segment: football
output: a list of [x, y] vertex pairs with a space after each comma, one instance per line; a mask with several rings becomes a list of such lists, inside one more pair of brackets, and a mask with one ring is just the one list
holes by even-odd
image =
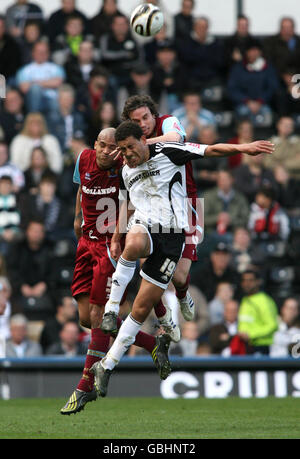
[[130, 23], [133, 31], [142, 36], [146, 37], [153, 36], [159, 32], [163, 25], [164, 21], [163, 13], [161, 12], [160, 8], [150, 3], [150, 4], [146, 3], [138, 6], [134, 10], [131, 15], [130, 19]]

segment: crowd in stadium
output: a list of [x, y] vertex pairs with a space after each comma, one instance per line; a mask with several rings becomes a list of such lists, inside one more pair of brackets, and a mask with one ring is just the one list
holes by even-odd
[[[6, 97], [1, 99], [0, 130], [0, 335], [8, 339], [7, 356], [29, 356], [56, 354], [77, 355], [86, 353], [89, 333], [76, 325], [76, 303], [70, 292], [77, 241], [73, 229], [73, 224], [77, 187], [73, 182], [73, 171], [79, 153], [86, 148], [92, 148], [100, 130], [106, 127], [118, 127], [125, 100], [133, 94], [148, 94], [153, 98], [162, 114], [174, 114], [185, 128], [187, 141], [205, 144], [224, 143], [247, 143], [257, 139], [271, 140], [275, 146], [274, 155], [242, 156], [203, 159], [193, 163], [199, 198], [204, 198], [205, 237], [198, 247], [198, 262], [192, 266], [190, 292], [196, 304], [195, 321], [184, 322], [178, 314], [182, 335], [180, 343], [171, 346], [171, 354], [189, 357], [213, 354], [245, 354], [248, 350], [234, 340], [244, 297], [252, 281], [252, 292], [261, 292], [259, 309], [270, 303], [275, 312], [263, 320], [262, 344], [270, 347], [270, 355], [283, 356], [290, 354], [293, 336], [300, 332], [300, 266], [300, 95], [295, 76], [300, 78], [300, 37], [295, 32], [294, 19], [283, 16], [276, 35], [259, 37], [251, 35], [251, 23], [246, 16], [238, 16], [233, 36], [217, 37], [211, 34], [209, 18], [193, 16], [194, 0], [182, 0], [181, 12], [173, 16], [165, 13], [165, 25], [155, 37], [145, 40], [131, 33], [128, 17], [119, 9], [117, 0], [104, 0], [99, 13], [90, 20], [76, 8], [75, 0], [61, 0], [61, 9], [46, 18], [40, 7], [24, 0], [16, 0], [0, 18], [0, 74], [6, 78]], [[139, 281], [138, 273], [130, 287], [127, 301], [120, 311], [123, 317], [127, 315]], [[177, 309], [172, 287], [165, 293], [165, 299]], [[155, 318], [151, 316], [144, 328], [155, 335]], [[132, 345], [127, 355], [136, 355], [138, 349]]]

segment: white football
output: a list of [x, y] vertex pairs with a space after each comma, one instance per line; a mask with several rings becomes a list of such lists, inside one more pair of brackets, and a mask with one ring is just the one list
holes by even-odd
[[133, 31], [142, 36], [146, 37], [153, 36], [159, 32], [163, 25], [164, 21], [163, 13], [161, 12], [160, 8], [150, 3], [148, 3], [137, 6], [132, 13], [130, 19], [130, 23]]

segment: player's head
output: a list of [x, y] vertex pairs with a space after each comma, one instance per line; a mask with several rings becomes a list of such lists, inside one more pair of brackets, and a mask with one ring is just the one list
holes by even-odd
[[130, 120], [136, 123], [140, 126], [142, 130], [144, 135], [148, 138], [152, 136], [155, 130], [156, 126], [156, 119], [159, 115], [158, 110], [155, 103], [150, 96], [145, 95], [143, 96], [136, 95], [127, 99], [126, 103], [125, 103], [122, 115], [122, 121]]
[[121, 151], [126, 163], [130, 168], [134, 168], [138, 166], [148, 160], [149, 156], [149, 150], [146, 141], [146, 137], [143, 132], [142, 128], [135, 122], [129, 121], [124, 121], [116, 130], [115, 138], [118, 146]]
[[115, 163], [114, 157], [109, 155], [117, 148], [115, 137], [115, 128], [106, 128], [101, 130], [95, 142], [94, 147], [96, 151], [96, 160], [99, 167], [103, 169], [108, 169], [112, 167]]

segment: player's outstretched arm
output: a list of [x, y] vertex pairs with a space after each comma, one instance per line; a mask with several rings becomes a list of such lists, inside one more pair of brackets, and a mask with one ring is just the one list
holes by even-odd
[[111, 240], [110, 252], [113, 259], [117, 261], [119, 258], [122, 252], [120, 243], [123, 237], [126, 232], [128, 221], [131, 216], [134, 212], [133, 206], [131, 204], [129, 200], [123, 200], [120, 210], [119, 217], [114, 233]]
[[235, 155], [241, 153], [249, 155], [254, 156], [258, 155], [262, 153], [271, 154], [274, 152], [274, 144], [268, 141], [263, 140], [259, 140], [248, 144], [225, 144], [219, 143], [221, 144], [208, 145], [205, 150], [204, 156], [209, 157], [219, 157], [230, 156]]
[[147, 143], [148, 145], [160, 142], [182, 142], [182, 137], [178, 132], [174, 131], [170, 131], [160, 136], [147, 139]]
[[79, 186], [76, 198], [75, 210], [74, 225], [74, 231], [77, 239], [79, 239], [82, 235], [82, 229], [81, 227], [82, 223], [82, 219], [81, 200], [81, 186]]

